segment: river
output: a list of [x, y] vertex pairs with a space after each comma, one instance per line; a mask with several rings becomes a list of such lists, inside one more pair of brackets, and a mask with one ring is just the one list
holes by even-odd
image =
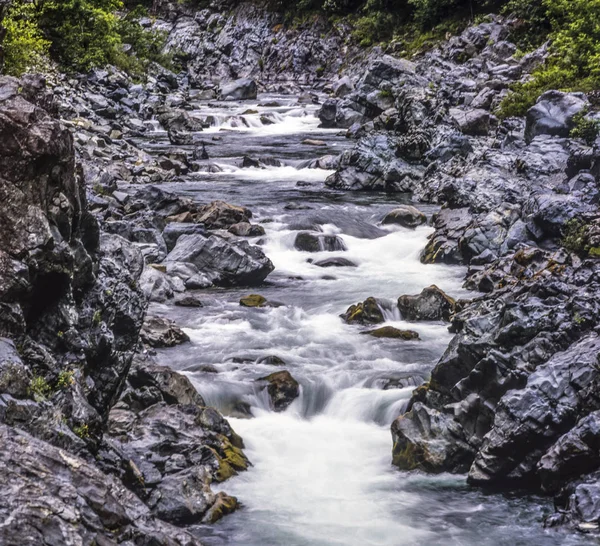
[[[338, 154], [352, 144], [338, 131], [318, 128], [317, 105], [297, 105], [297, 98], [270, 95], [242, 104], [197, 104], [198, 114], [212, 117], [213, 126], [200, 134], [210, 157], [201, 172], [189, 174], [185, 182], [164, 187], [206, 203], [217, 198], [252, 209], [254, 222], [263, 225], [267, 234], [250, 241], [261, 246], [277, 268], [262, 287], [253, 289], [211, 289], [200, 292], [204, 306], [196, 310], [154, 304], [152, 312], [173, 318], [191, 336], [191, 343], [159, 352], [159, 361], [187, 374], [209, 405], [219, 408], [243, 438], [252, 468], [221, 485], [223, 490], [238, 497], [244, 507], [213, 526], [198, 529], [206, 545], [281, 546], [390, 546], [573, 545], [586, 543], [584, 538], [542, 528], [543, 515], [553, 512], [550, 500], [519, 494], [491, 494], [466, 486], [466, 477], [401, 472], [391, 466], [391, 421], [403, 410], [415, 386], [424, 381], [452, 338], [444, 323], [404, 323], [392, 304], [401, 294], [416, 294], [433, 283], [454, 297], [469, 296], [461, 287], [465, 268], [421, 264], [418, 258], [433, 228], [381, 228], [381, 218], [405, 198], [397, 196], [335, 192], [322, 185], [331, 171], [307, 167], [311, 160], [329, 154]], [[373, 295], [385, 301], [386, 324], [418, 331], [420, 341], [386, 340], [360, 334], [366, 327], [345, 324], [339, 316], [350, 305]], [[265, 391], [258, 390], [254, 380], [281, 368], [255, 361], [269, 355], [278, 356], [301, 385], [301, 395], [283, 414], [270, 411]], [[306, 253], [294, 249], [294, 238], [299, 229], [315, 228], [341, 236], [348, 250], [344, 252]], [[239, 298], [257, 292], [282, 306], [258, 309], [240, 307]], [[313, 262], [330, 256], [344, 256], [358, 267], [319, 268]], [[270, 162], [266, 168], [237, 166], [244, 155]], [[159, 152], [168, 147], [165, 135], [157, 132], [149, 150]], [[401, 379], [405, 387], [382, 389], [390, 379]], [[429, 218], [437, 209], [422, 206]], [[302, 142], [307, 139], [323, 141], [324, 145]]]

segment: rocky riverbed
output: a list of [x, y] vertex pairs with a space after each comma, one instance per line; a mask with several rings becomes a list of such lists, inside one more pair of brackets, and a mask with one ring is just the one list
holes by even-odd
[[493, 17], [411, 61], [351, 45], [342, 29], [317, 21], [289, 30], [273, 15], [243, 4], [229, 15], [163, 1], [155, 25], [169, 32], [169, 43], [190, 56], [187, 73], [176, 75], [158, 68], [140, 85], [112, 68], [78, 76], [0, 78], [0, 264], [0, 433], [5, 444], [0, 542], [12, 544], [374, 544], [590, 544], [599, 526], [598, 386], [600, 234], [598, 146], [569, 137], [577, 114], [596, 117], [594, 101], [582, 94], [545, 93], [525, 118], [498, 119], [493, 113], [511, 83], [527, 77], [545, 57], [545, 47], [521, 58], [510, 41], [512, 21]]

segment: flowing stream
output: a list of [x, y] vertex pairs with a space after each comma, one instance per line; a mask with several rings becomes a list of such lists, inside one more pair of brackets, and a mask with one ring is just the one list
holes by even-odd
[[[396, 196], [342, 193], [327, 190], [322, 183], [332, 171], [308, 167], [315, 158], [341, 152], [351, 145], [338, 131], [319, 129], [315, 105], [298, 105], [296, 98], [270, 95], [254, 103], [199, 104], [194, 115], [207, 118], [213, 126], [196, 136], [205, 142], [210, 159], [183, 183], [165, 187], [205, 202], [217, 199], [249, 207], [254, 213], [253, 222], [263, 224], [267, 235], [250, 241], [261, 245], [276, 267], [264, 286], [256, 289], [214, 289], [201, 292], [205, 307], [194, 309], [155, 305], [152, 311], [174, 319], [191, 336], [191, 343], [158, 353], [160, 361], [187, 374], [209, 405], [219, 408], [243, 438], [252, 468], [221, 485], [244, 504], [242, 509], [213, 526], [201, 527], [198, 531], [207, 545], [277, 546], [379, 545], [383, 546], [544, 545], [585, 544], [585, 539], [541, 527], [543, 516], [552, 512], [549, 500], [529, 496], [490, 494], [467, 487], [465, 476], [408, 474], [391, 467], [391, 422], [403, 410], [415, 386], [424, 381], [451, 339], [444, 323], [405, 323], [393, 305], [401, 294], [415, 294], [433, 283], [455, 297], [468, 295], [461, 287], [464, 268], [421, 264], [418, 257], [433, 229], [425, 226], [414, 230], [380, 227], [382, 217], [402, 200]], [[418, 331], [421, 341], [403, 341], [360, 335], [367, 328], [346, 324], [338, 317], [348, 306], [372, 295], [385, 301], [386, 324]], [[265, 356], [278, 356], [301, 385], [301, 396], [283, 413], [270, 412], [266, 392], [253, 381], [283, 368], [256, 361]], [[317, 227], [324, 232], [341, 236], [348, 250], [344, 252], [304, 253], [293, 248], [296, 232]], [[255, 292], [283, 305], [272, 308], [250, 309], [239, 306], [240, 297]], [[358, 267], [321, 268], [310, 262], [333, 256], [348, 258]], [[165, 152], [169, 147], [165, 134], [157, 130], [145, 145], [150, 152]], [[242, 168], [238, 166], [243, 155], [265, 161], [269, 166]], [[302, 142], [306, 139], [320, 140], [322, 145]], [[430, 217], [435, 207], [421, 207]]]

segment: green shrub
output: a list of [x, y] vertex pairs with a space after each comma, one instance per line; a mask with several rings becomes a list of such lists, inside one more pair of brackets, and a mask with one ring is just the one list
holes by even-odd
[[32, 64], [39, 68], [40, 61], [48, 53], [66, 69], [85, 71], [92, 68], [112, 64], [135, 75], [142, 75], [150, 63], [156, 62], [168, 68], [173, 67], [173, 56], [161, 53], [167, 38], [165, 33], [142, 28], [138, 21], [139, 17], [145, 14], [145, 9], [137, 8], [124, 15], [120, 13], [124, 6], [122, 0], [46, 0], [42, 2], [30, 2], [26, 0], [14, 0], [5, 22], [8, 31], [6, 43], [6, 72], [18, 75], [29, 69]]
[[29, 71], [38, 71], [45, 66], [49, 50], [50, 42], [45, 39], [35, 21], [33, 4], [14, 3], [8, 9], [3, 22], [6, 32], [4, 43], [5, 64], [4, 69], [6, 74], [17, 76]]
[[31, 380], [29, 386], [29, 395], [37, 401], [45, 400], [47, 396], [51, 393], [52, 389], [46, 380], [41, 376], [34, 376]]
[[583, 140], [590, 146], [592, 146], [600, 133], [600, 121], [587, 118], [586, 113], [582, 111], [573, 117], [574, 126], [570, 133], [570, 138], [578, 138]]
[[[557, 89], [565, 91], [590, 91], [600, 87], [600, 0], [513, 0], [507, 5], [519, 7], [526, 16], [531, 16], [538, 28], [542, 28], [546, 23], [551, 30], [549, 36], [551, 41], [550, 54], [545, 64], [534, 72], [532, 81], [518, 84], [512, 87], [512, 91], [503, 102], [498, 113], [502, 116], [515, 115], [523, 115], [530, 106], [534, 104], [540, 94], [550, 89]], [[542, 32], [540, 35], [544, 40], [547, 35]]]

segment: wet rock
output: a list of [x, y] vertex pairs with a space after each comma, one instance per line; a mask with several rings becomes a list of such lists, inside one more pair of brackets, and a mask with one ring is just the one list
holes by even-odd
[[366, 298], [366, 300], [355, 305], [351, 305], [345, 313], [339, 316], [346, 322], [350, 324], [354, 323], [363, 324], [375, 324], [384, 322], [383, 312], [376, 299], [372, 297]]
[[144, 503], [115, 477], [105, 474], [85, 460], [32, 437], [26, 433], [0, 424], [0, 437], [3, 447], [0, 456], [4, 469], [0, 477], [3, 493], [0, 500], [0, 511], [5, 523], [0, 529], [0, 543], [12, 546], [41, 542], [71, 546], [82, 544], [112, 544], [123, 543], [131, 539], [141, 543], [152, 543], [158, 546], [200, 546], [200, 542], [185, 531], [155, 518]]
[[244, 307], [264, 307], [268, 305], [267, 299], [260, 295], [253, 294], [251, 295], [245, 296], [240, 299], [240, 305]]
[[232, 226], [241, 222], [248, 222], [252, 215], [251, 211], [245, 207], [241, 207], [229, 204], [222, 201], [215, 201], [201, 208], [197, 218], [197, 222], [204, 225], [207, 229], [223, 229]]
[[327, 251], [331, 252], [336, 251], [343, 251], [347, 250], [346, 246], [341, 238], [335, 235], [326, 235], [321, 233], [301, 232], [296, 235], [294, 246], [297, 250], [308, 252], [316, 252]]
[[301, 144], [312, 146], [317, 146], [321, 147], [323, 146], [327, 146], [327, 144], [325, 141], [314, 139], [305, 139], [303, 140], [302, 140]]
[[410, 228], [415, 228], [420, 225], [426, 223], [427, 219], [425, 215], [415, 207], [408, 205], [403, 205], [386, 214], [382, 221], [383, 225], [390, 224], [395, 224]]
[[259, 225], [251, 224], [248, 222], [240, 222], [230, 226], [228, 230], [230, 234], [231, 233], [237, 236], [244, 237], [253, 237], [262, 236], [266, 234], [264, 227]]
[[410, 330], [404, 330], [400, 329], [390, 326], [385, 326], [377, 329], [361, 332], [361, 334], [368, 335], [378, 338], [386, 338], [408, 340], [415, 340], [420, 339], [419, 335], [417, 332]]
[[163, 230], [162, 235], [166, 245], [167, 250], [170, 252], [175, 246], [180, 236], [185, 235], [194, 235], [198, 234], [206, 236], [208, 233], [205, 226], [197, 224], [189, 223], [170, 222]]
[[419, 295], [413, 296], [403, 295], [398, 300], [398, 307], [403, 318], [407, 320], [439, 320], [450, 321], [456, 306], [456, 302], [436, 286], [433, 285], [424, 289]]
[[173, 303], [177, 306], [183, 307], [198, 308], [203, 307], [203, 303], [201, 299], [197, 296], [190, 294], [186, 294], [175, 298]]
[[568, 137], [570, 132], [574, 125], [574, 117], [588, 107], [588, 102], [584, 94], [580, 93], [565, 93], [558, 91], [548, 91], [540, 96], [536, 104], [528, 111], [527, 116], [525, 132], [526, 140], [530, 143], [537, 135], [550, 135], [555, 136]]
[[286, 362], [282, 359], [279, 357], [275, 355], [266, 355], [268, 356], [261, 357], [257, 360], [257, 364], [264, 364], [276, 366], [285, 366]]
[[270, 400], [274, 410], [278, 412], [283, 411], [299, 396], [299, 384], [286, 369], [269, 375], [256, 381], [263, 381], [268, 383], [267, 388]]
[[345, 258], [339, 257], [333, 257], [329, 258], [315, 262], [314, 263], [315, 266], [328, 268], [329, 267], [357, 267], [357, 264]]
[[565, 485], [575, 479], [600, 468], [600, 411], [594, 411], [579, 421], [575, 427], [562, 436], [558, 440], [543, 456], [538, 463], [536, 471], [539, 475], [542, 489], [547, 493], [556, 493]]
[[160, 317], [147, 317], [140, 334], [143, 342], [148, 345], [156, 348], [169, 347], [173, 347], [190, 340], [189, 336], [182, 331], [175, 323], [167, 319]]
[[600, 408], [599, 379], [596, 369], [600, 352], [600, 340], [594, 335], [577, 343], [565, 351], [556, 355], [529, 376], [525, 389], [509, 392], [501, 401], [497, 409], [493, 427], [486, 436], [483, 444], [469, 471], [469, 479], [471, 483], [491, 484], [500, 480], [527, 481], [536, 471], [536, 466], [548, 448], [567, 430], [574, 426], [587, 410]]
[[222, 84], [219, 90], [219, 95], [221, 100], [231, 101], [257, 99], [257, 86], [254, 80], [242, 78], [234, 81]]
[[252, 246], [245, 241], [231, 243], [217, 236], [205, 237], [201, 235], [184, 235], [179, 238], [175, 247], [166, 258], [167, 263], [183, 262], [193, 264], [215, 284], [224, 286], [241, 285], [259, 285], [275, 267], [258, 247]]
[[322, 127], [327, 128], [331, 128], [336, 127], [337, 100], [333, 99], [327, 99], [323, 104], [321, 108], [318, 113], [318, 116]]
[[333, 87], [334, 95], [341, 98], [347, 95], [353, 91], [354, 87], [349, 77], [348, 76], [344, 76], [334, 83]]
[[166, 274], [166, 268], [159, 267], [154, 267], [151, 265], [145, 268], [139, 282], [141, 288], [150, 301], [158, 303], [164, 303], [173, 298], [175, 294], [185, 291], [185, 286], [180, 279], [173, 278]]

